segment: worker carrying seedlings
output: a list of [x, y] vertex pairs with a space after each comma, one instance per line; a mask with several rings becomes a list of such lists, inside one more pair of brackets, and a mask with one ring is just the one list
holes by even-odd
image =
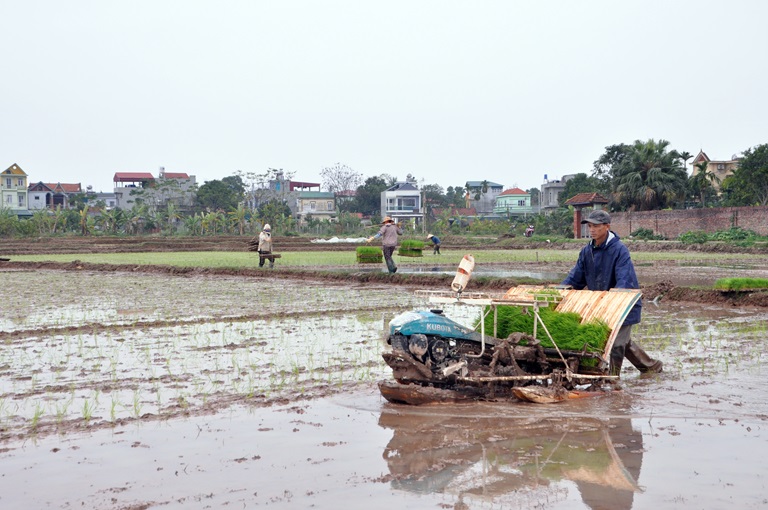
[[397, 269], [392, 257], [397, 245], [398, 237], [404, 233], [401, 227], [395, 224], [394, 220], [390, 217], [386, 216], [381, 224], [381, 228], [377, 234], [368, 238], [365, 242], [369, 243], [373, 240], [382, 237], [382, 251], [389, 273], [395, 273]]
[[[613, 288], [640, 289], [628, 248], [620, 241], [617, 234], [610, 230], [610, 215], [602, 210], [594, 210], [580, 223], [588, 225], [592, 241], [581, 250], [576, 264], [562, 283], [577, 290], [607, 291]], [[651, 358], [641, 347], [631, 341], [630, 333], [632, 325], [639, 323], [641, 319], [642, 300], [638, 300], [627, 316], [617, 335], [610, 354], [610, 374], [619, 376], [624, 356], [641, 372], [662, 373], [662, 362]]]
[[440, 254], [440, 246], [441, 242], [439, 238], [436, 236], [432, 234], [428, 234], [427, 239], [427, 240], [432, 242], [433, 246], [433, 255], [436, 254]]
[[264, 266], [266, 260], [269, 260], [269, 269], [274, 268], [274, 262], [275, 258], [272, 254], [273, 244], [271, 236], [271, 228], [269, 224], [265, 224], [262, 231], [259, 235], [258, 252], [260, 256], [259, 266], [260, 268]]

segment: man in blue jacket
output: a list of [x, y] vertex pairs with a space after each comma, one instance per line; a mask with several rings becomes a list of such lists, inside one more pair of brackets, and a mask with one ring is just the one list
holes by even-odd
[[[616, 234], [610, 230], [610, 215], [602, 210], [594, 210], [580, 223], [588, 225], [592, 241], [581, 250], [576, 264], [562, 284], [580, 290], [585, 288], [596, 291], [603, 291], [615, 288], [639, 289], [637, 277], [627, 248]], [[640, 372], [662, 372], [662, 362], [651, 358], [641, 347], [631, 341], [630, 333], [632, 325], [640, 323], [642, 303], [639, 299], [626, 318], [616, 337], [610, 356], [610, 371], [612, 375], [620, 375], [622, 362], [625, 356]]]

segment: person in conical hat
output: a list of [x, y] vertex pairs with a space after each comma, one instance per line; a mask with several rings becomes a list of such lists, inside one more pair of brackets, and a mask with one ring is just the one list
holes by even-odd
[[403, 230], [397, 225], [391, 217], [387, 216], [383, 220], [379, 232], [375, 235], [367, 238], [366, 242], [369, 243], [373, 240], [382, 237], [382, 251], [389, 272], [394, 273], [398, 270], [392, 256], [396, 248], [399, 236], [403, 234]]
[[435, 254], [439, 255], [440, 253], [440, 247], [441, 243], [440, 239], [436, 236], [432, 234], [428, 234], [427, 239], [427, 240], [432, 242], [433, 246], [433, 255]]

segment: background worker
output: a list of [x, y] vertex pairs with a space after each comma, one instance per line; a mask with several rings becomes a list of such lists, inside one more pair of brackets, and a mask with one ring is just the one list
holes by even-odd
[[403, 234], [403, 230], [397, 225], [391, 217], [387, 216], [383, 220], [379, 232], [375, 235], [367, 238], [366, 242], [369, 243], [373, 240], [380, 237], [382, 238], [382, 251], [389, 273], [395, 273], [397, 268], [392, 257], [397, 245], [398, 237]]
[[[588, 225], [592, 241], [581, 250], [576, 264], [562, 283], [578, 290], [586, 288], [595, 291], [605, 291], [613, 288], [640, 289], [628, 249], [620, 240], [617, 234], [610, 230], [610, 215], [602, 210], [594, 210], [580, 223]], [[640, 371], [658, 373], [662, 372], [662, 362], [651, 358], [641, 347], [631, 341], [630, 333], [632, 325], [639, 323], [641, 319], [642, 300], [638, 300], [627, 316], [617, 335], [610, 354], [610, 374], [619, 376], [624, 356]]]
[[436, 254], [440, 254], [440, 243], [441, 245], [440, 239], [436, 236], [432, 234], [428, 234], [427, 239], [433, 243], [433, 255]]
[[269, 224], [265, 224], [262, 231], [259, 235], [258, 252], [260, 256], [259, 267], [263, 267], [265, 263], [265, 260], [269, 260], [269, 268], [273, 268], [275, 257], [271, 255], [273, 244], [271, 236], [271, 228]]

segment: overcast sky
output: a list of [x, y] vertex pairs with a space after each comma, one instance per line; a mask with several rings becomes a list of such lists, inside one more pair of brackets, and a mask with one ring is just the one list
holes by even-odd
[[0, 63], [0, 171], [17, 162], [33, 181], [80, 183], [97, 191], [111, 191], [114, 172], [187, 172], [201, 183], [243, 171], [261, 173], [272, 167], [294, 172], [294, 180], [321, 182], [320, 171], [341, 162], [366, 176], [388, 173], [403, 181], [408, 172], [426, 184], [462, 185], [468, 180], [489, 180], [508, 187], [539, 188], [544, 178], [589, 171], [608, 145], [652, 138], [669, 140], [671, 148], [695, 154], [702, 148], [712, 159], [723, 159], [768, 141], [768, 2], [762, 0], [598, 1], [340, 1], [66, 0], [0, 0]]

